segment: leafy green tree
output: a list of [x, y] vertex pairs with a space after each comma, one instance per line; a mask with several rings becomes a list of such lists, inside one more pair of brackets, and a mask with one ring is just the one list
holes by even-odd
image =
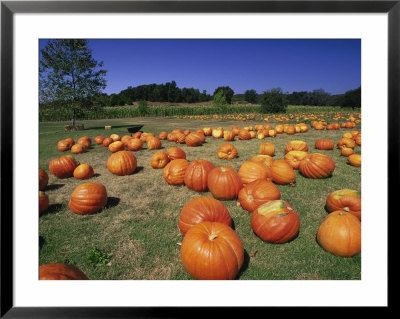
[[342, 102], [341, 105], [343, 107], [352, 107], [354, 111], [355, 106], [356, 107], [361, 107], [361, 87], [358, 88], [353, 90], [346, 91], [341, 102]]
[[107, 71], [103, 69], [103, 62], [99, 62], [93, 59], [91, 50], [88, 45], [88, 40], [80, 39], [63, 39], [61, 40], [50, 40], [45, 47], [41, 51], [41, 57], [39, 67], [39, 80], [40, 102], [62, 101], [63, 105], [73, 109], [72, 125], [75, 125], [75, 120], [80, 110], [93, 104], [87, 102], [100, 93], [106, 86], [105, 76]]
[[253, 104], [257, 103], [257, 96], [258, 98], [256, 91], [254, 89], [250, 89], [245, 91], [244, 100], [248, 102]]
[[222, 113], [225, 113], [226, 109], [227, 109], [228, 103], [226, 100], [224, 93], [222, 90], [220, 90], [214, 94], [213, 101], [213, 106], [219, 108]]
[[222, 91], [224, 96], [227, 103], [230, 104], [232, 103], [232, 98], [234, 94], [234, 91], [228, 86], [221, 87], [223, 86], [216, 88], [213, 95], [217, 94], [217, 92]]
[[275, 88], [264, 92], [261, 98], [261, 112], [264, 113], [286, 113], [286, 109], [288, 104], [288, 100], [285, 94], [282, 92], [281, 88]]
[[146, 101], [145, 100], [141, 100], [140, 102], [139, 100], [138, 110], [140, 115], [143, 116], [147, 115], [149, 112], [148, 106]]

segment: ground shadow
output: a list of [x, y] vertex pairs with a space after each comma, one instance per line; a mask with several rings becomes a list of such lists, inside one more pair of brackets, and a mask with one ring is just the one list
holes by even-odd
[[97, 173], [96, 173], [92, 176], [94, 177], [98, 177], [102, 175], [98, 173]]
[[49, 205], [48, 209], [43, 213], [42, 212], [42, 216], [44, 215], [53, 214], [59, 212], [63, 207], [63, 205], [58, 203], [57, 204], [53, 204]]
[[231, 223], [231, 227], [234, 231], [235, 229], [235, 223], [233, 219], [232, 219]]
[[120, 198], [112, 197], [108, 197], [106, 206], [104, 207], [108, 209], [114, 207], [118, 205], [120, 201]]
[[50, 184], [52, 185], [48, 185], [45, 189], [45, 191], [50, 190], [56, 190], [63, 187], [64, 186], [66, 185], [64, 184]]
[[137, 173], [143, 170], [145, 168], [142, 166], [137, 166], [134, 172], [135, 173]]
[[40, 250], [43, 246], [45, 242], [45, 239], [41, 236], [39, 236], [39, 248]]
[[250, 262], [250, 257], [246, 250], [244, 250], [244, 259], [243, 264], [236, 277], [237, 280], [248, 267]]

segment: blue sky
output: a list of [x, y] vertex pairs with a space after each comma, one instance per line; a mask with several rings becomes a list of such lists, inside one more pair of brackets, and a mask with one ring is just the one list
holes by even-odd
[[[129, 86], [176, 81], [178, 87], [196, 88], [201, 91], [205, 90], [211, 95], [218, 86], [229, 86], [237, 93], [243, 93], [249, 89], [254, 89], [259, 93], [280, 86], [284, 92], [303, 91], [310, 91], [321, 88], [332, 94], [339, 94], [361, 86], [361, 39], [213, 39], [89, 39], [89, 45], [96, 60], [104, 62], [104, 68], [108, 70], [106, 94], [118, 93]], [[40, 40], [40, 49], [45, 46], [47, 40]]]

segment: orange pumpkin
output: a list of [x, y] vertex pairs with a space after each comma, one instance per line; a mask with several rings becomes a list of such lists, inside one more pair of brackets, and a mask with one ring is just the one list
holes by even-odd
[[168, 155], [166, 152], [160, 151], [152, 155], [150, 162], [151, 167], [156, 168], [163, 168], [168, 164], [169, 160]]
[[190, 147], [194, 147], [198, 146], [202, 144], [202, 141], [199, 135], [195, 133], [189, 133], [186, 137], [185, 141], [186, 145]]
[[272, 176], [271, 169], [269, 168], [265, 165], [264, 164], [252, 161], [245, 161], [240, 167], [238, 171], [238, 174], [244, 185], [259, 179], [266, 180], [271, 180]]
[[249, 140], [251, 137], [251, 135], [249, 131], [245, 129], [240, 129], [238, 135], [239, 140]]
[[118, 141], [122, 140], [121, 139], [120, 135], [114, 133], [110, 135], [110, 137], [114, 142]]
[[263, 155], [267, 155], [272, 156], [275, 154], [275, 145], [271, 143], [267, 142], [264, 142], [260, 144], [259, 150], [259, 154]]
[[351, 257], [361, 252], [361, 223], [358, 218], [347, 212], [338, 210], [327, 215], [321, 223], [318, 229], [317, 236], [317, 240], [320, 246], [327, 251], [335, 255], [343, 257]]
[[113, 153], [124, 150], [125, 148], [125, 146], [123, 142], [121, 141], [114, 141], [116, 142], [112, 142], [108, 147], [108, 150]]
[[128, 135], [124, 135], [121, 139], [121, 143], [122, 142], [126, 148], [128, 140], [132, 138], [132, 137]]
[[353, 154], [349, 156], [348, 157], [348, 163], [353, 166], [360, 167], [361, 165], [361, 155], [359, 154]]
[[235, 135], [232, 130], [224, 130], [224, 140], [227, 141], [233, 141], [235, 139]]
[[342, 189], [330, 193], [326, 200], [326, 207], [329, 212], [340, 210], [346, 211], [361, 220], [361, 194], [359, 191], [348, 189]]
[[269, 201], [274, 200], [280, 199], [281, 195], [278, 187], [270, 181], [260, 179], [249, 183], [243, 187], [240, 191], [238, 195], [238, 199], [243, 209], [252, 212], [261, 205]]
[[293, 186], [295, 185], [296, 178], [296, 174], [293, 168], [288, 163], [286, 160], [275, 160], [272, 165], [271, 170], [272, 177], [272, 181], [278, 184], [285, 185], [289, 184]]
[[232, 159], [236, 157], [237, 157], [238, 153], [237, 149], [235, 148], [233, 144], [229, 143], [222, 143], [218, 149], [217, 154], [218, 158], [223, 159]]
[[91, 147], [91, 139], [87, 136], [82, 136], [84, 137], [80, 137], [77, 141], [77, 144], [81, 144], [85, 146], [87, 150], [88, 149]]
[[337, 146], [339, 149], [343, 147], [354, 148], [356, 144], [355, 145], [355, 141], [351, 138], [342, 137], [339, 141], [338, 140]]
[[39, 191], [39, 215], [41, 215], [48, 209], [49, 205], [49, 199], [48, 195], [41, 191]]
[[207, 184], [208, 180], [208, 175], [211, 170], [215, 168], [213, 164], [207, 160], [199, 159], [200, 160], [195, 160], [190, 163], [185, 172], [184, 181], [185, 185], [190, 189], [198, 192], [202, 192], [207, 190], [208, 188]]
[[202, 222], [192, 227], [186, 234], [182, 242], [181, 249], [181, 260], [185, 269], [193, 278], [203, 280], [225, 280], [234, 279], [237, 275], [243, 264], [244, 260], [244, 246], [237, 234], [228, 226], [222, 223], [210, 222]]
[[306, 142], [299, 140], [291, 140], [293, 141], [289, 141], [285, 148], [285, 154], [286, 154], [291, 151], [300, 151], [307, 152], [308, 150], [308, 146]]
[[201, 196], [188, 201], [182, 209], [179, 217], [178, 226], [182, 234], [185, 235], [189, 229], [195, 225], [205, 221], [212, 222], [217, 222], [225, 224], [228, 226], [231, 226], [232, 219], [227, 208], [222, 202], [211, 197]]
[[317, 139], [315, 143], [315, 148], [321, 150], [330, 150], [334, 149], [334, 145], [335, 145], [334, 141], [333, 141], [329, 139]]
[[160, 149], [161, 147], [161, 142], [159, 138], [153, 136], [149, 136], [147, 139], [146, 144], [147, 142], [147, 147], [149, 150], [156, 149]]
[[212, 128], [210, 127], [207, 127], [203, 128], [204, 135], [207, 136], [211, 136], [212, 134]]
[[105, 137], [102, 143], [102, 144], [104, 147], [108, 147], [110, 144], [114, 142], [112, 138], [108, 137], [106, 139]]
[[178, 144], [185, 144], [186, 139], [186, 135], [183, 133], [175, 133], [175, 142]]
[[347, 157], [353, 154], [354, 154], [354, 152], [352, 148], [350, 148], [343, 146], [341, 149], [341, 155]]
[[212, 137], [217, 138], [222, 138], [223, 136], [224, 129], [221, 127], [217, 127], [219, 128], [212, 129]]
[[164, 131], [163, 131], [159, 133], [158, 138], [161, 140], [165, 140], [167, 139], [168, 133]]
[[112, 154], [108, 159], [107, 162], [107, 169], [112, 173], [119, 176], [128, 175], [134, 172], [137, 166], [137, 161], [135, 156], [130, 152], [125, 150], [121, 150]]
[[300, 219], [297, 213], [288, 202], [281, 200], [273, 200], [260, 205], [257, 209], [253, 211], [251, 218], [251, 226], [256, 235], [264, 241], [277, 244], [285, 243], [292, 239], [298, 234], [300, 226]]
[[94, 140], [97, 145], [102, 145], [103, 142], [105, 138], [102, 136], [96, 136]]
[[73, 176], [78, 179], [88, 179], [94, 176], [94, 171], [92, 167], [90, 165], [86, 164], [80, 164], [80, 165], [76, 167], [73, 173]]
[[256, 155], [251, 158], [250, 161], [262, 163], [263, 164], [270, 168], [272, 167], [272, 164], [274, 160], [270, 155], [266, 155], [258, 154], [260, 155]]
[[57, 147], [59, 151], [65, 151], [70, 150], [73, 145], [74, 144], [72, 144], [68, 141], [64, 139], [59, 141], [58, 140]]
[[61, 179], [63, 178], [67, 178], [73, 176], [74, 169], [80, 164], [77, 160], [70, 155], [66, 155], [59, 158], [54, 159], [49, 162], [49, 170], [52, 174]]
[[185, 159], [176, 159], [171, 161], [164, 167], [163, 172], [163, 176], [166, 182], [171, 185], [183, 185], [184, 183], [185, 172], [189, 165], [189, 161]]
[[50, 263], [48, 264], [44, 264], [39, 267], [39, 280], [88, 280], [88, 278], [81, 270], [74, 266], [61, 263]]
[[49, 177], [46, 171], [40, 168], [39, 169], [39, 190], [44, 191], [48, 184]]
[[74, 154], [78, 154], [81, 153], [86, 152], [86, 146], [83, 144], [76, 143], [78, 144], [74, 144], [71, 148], [71, 152]]
[[308, 153], [304, 151], [300, 151], [294, 150], [293, 151], [289, 151], [284, 157], [284, 158], [289, 164], [293, 169], [298, 169], [300, 164], [300, 161], [306, 158], [308, 154]]
[[335, 162], [328, 156], [323, 154], [317, 153], [312, 153], [314, 154], [309, 154], [309, 156], [300, 162], [299, 169], [300, 173], [304, 176], [308, 178], [325, 178], [331, 176], [335, 168]]
[[92, 214], [98, 211], [104, 207], [107, 203], [107, 193], [106, 189], [104, 185], [99, 183], [84, 183], [77, 186], [71, 195], [68, 205], [72, 212], [76, 213], [81, 215]]
[[222, 167], [217, 167], [210, 171], [208, 175], [208, 188], [214, 197], [220, 200], [229, 200], [237, 198], [239, 192], [242, 188], [243, 184], [237, 172], [233, 168], [226, 166], [220, 166]]
[[168, 157], [170, 160], [181, 159], [186, 159], [186, 154], [181, 148], [177, 147], [172, 147], [167, 150]]
[[127, 148], [131, 151], [136, 151], [141, 150], [143, 146], [143, 142], [138, 138], [133, 138], [133, 137], [127, 141]]

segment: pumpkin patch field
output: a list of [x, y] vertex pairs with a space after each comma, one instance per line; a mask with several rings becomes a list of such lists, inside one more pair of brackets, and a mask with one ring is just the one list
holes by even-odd
[[[298, 124], [290, 115], [286, 120], [253, 120], [143, 117], [139, 118], [83, 121], [84, 131], [64, 132], [65, 122], [41, 122], [39, 128], [39, 262], [44, 279], [73, 279], [106, 280], [179, 280], [212, 279], [257, 280], [361, 280], [361, 119], [352, 116]], [[126, 128], [136, 124], [143, 125], [139, 132], [130, 134]]]

